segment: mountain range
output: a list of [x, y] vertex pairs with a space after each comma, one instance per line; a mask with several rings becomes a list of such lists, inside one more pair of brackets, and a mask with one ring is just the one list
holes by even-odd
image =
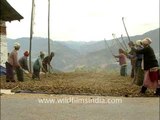
[[[106, 40], [107, 42], [103, 40], [87, 42], [79, 41], [65, 41], [51, 40], [50, 45], [50, 47], [51, 51], [55, 52], [55, 55], [51, 63], [54, 68], [65, 72], [79, 70], [91, 70], [117, 68], [118, 64], [112, 54], [118, 54], [118, 49], [121, 47], [116, 40], [110, 39], [112, 40]], [[32, 63], [38, 56], [40, 51], [44, 51], [47, 56], [48, 46], [48, 38], [34, 37], [32, 40]], [[141, 35], [131, 36], [130, 39], [135, 42], [136, 40], [145, 38], [146, 37], [150, 37], [153, 41], [151, 45], [153, 48], [157, 56], [159, 55], [159, 48], [160, 44], [159, 33], [159, 27], [158, 29], [152, 30], [145, 33]], [[7, 38], [8, 47], [8, 51], [10, 52], [12, 51], [14, 42], [18, 42], [21, 44], [21, 48], [19, 52], [19, 57], [22, 56], [24, 51], [29, 50], [29, 43], [30, 39], [26, 37], [15, 39]], [[123, 37], [123, 42], [121, 38], [116, 39], [119, 40], [124, 46], [124, 41], [127, 45], [128, 41], [127, 37]]]

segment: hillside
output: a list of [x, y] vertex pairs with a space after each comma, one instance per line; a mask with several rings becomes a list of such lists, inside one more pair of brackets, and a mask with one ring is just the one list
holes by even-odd
[[[84, 42], [78, 41], [80, 42], [70, 41], [52, 41], [51, 39], [51, 51], [55, 51], [55, 56], [51, 64], [55, 67], [53, 68], [63, 71], [73, 71], [79, 69], [98, 69], [105, 69], [109, 68], [109, 69], [117, 67], [118, 69], [118, 65], [104, 41], [104, 40], [88, 42]], [[35, 37], [37, 38], [33, 38], [32, 47], [32, 61], [34, 61], [37, 57], [38, 56], [40, 51], [44, 51], [47, 56], [48, 47], [47, 49], [48, 44], [48, 40], [49, 39], [45, 38]], [[137, 41], [135, 40], [146, 38], [144, 37], [149, 37], [154, 41], [151, 45], [155, 51], [157, 56], [159, 55], [159, 28], [154, 30], [145, 33], [141, 35], [132, 36], [130, 37], [132, 41]], [[14, 42], [17, 41], [21, 44], [21, 49], [19, 55], [22, 56], [24, 51], [29, 49], [29, 38], [20, 38], [15, 40], [13, 39], [9, 39], [8, 37], [8, 48], [9, 52], [11, 51], [13, 47], [12, 47]], [[116, 43], [115, 40], [107, 40], [108, 45], [109, 44], [111, 49], [114, 54], [118, 53], [119, 44]], [[127, 37], [123, 37], [126, 44], [128, 43]], [[119, 40], [122, 42], [120, 37]]]
[[[59, 42], [55, 42], [51, 41], [51, 51], [53, 51], [55, 52], [55, 56], [53, 62], [52, 60], [52, 64], [55, 68], [56, 69], [64, 71], [67, 70], [71, 70], [73, 69], [74, 61], [76, 61], [77, 58], [78, 60], [79, 52], [76, 51], [68, 47], [67, 47]], [[43, 38], [34, 38], [32, 42], [32, 61], [34, 61], [38, 56], [40, 51], [44, 51], [46, 55], [48, 54], [47, 51], [48, 51], [48, 47], [47, 47], [48, 45], [47, 40], [49, 39]], [[23, 55], [23, 53], [25, 50], [29, 50], [29, 38], [22, 38], [14, 40], [12, 39], [8, 39], [8, 48], [9, 52], [11, 51], [13, 47], [12, 47], [15, 41], [19, 42], [21, 45], [21, 49], [19, 55], [19, 57]]]

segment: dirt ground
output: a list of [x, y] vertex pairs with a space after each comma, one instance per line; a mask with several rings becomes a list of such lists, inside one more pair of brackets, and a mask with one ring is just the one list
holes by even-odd
[[[131, 85], [132, 80], [129, 76], [125, 77], [120, 76], [119, 73], [95, 72], [73, 72], [69, 73], [57, 73], [45, 75], [41, 75], [41, 80], [33, 80], [28, 76], [25, 75], [25, 82], [7, 83], [5, 81], [5, 76], [1, 76], [1, 89], [12, 89], [12, 91], [17, 92], [23, 92], [38, 93], [59, 94], [79, 95], [92, 95], [111, 96], [115, 96], [136, 97], [141, 96], [143, 95], [139, 94], [140, 88], [139, 86], [132, 84]], [[147, 96], [153, 97], [154, 90], [148, 90], [146, 94], [142, 97]]]

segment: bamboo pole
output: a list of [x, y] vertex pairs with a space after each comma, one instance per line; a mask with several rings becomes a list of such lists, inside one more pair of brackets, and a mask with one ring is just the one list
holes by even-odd
[[113, 34], [112, 35], [114, 39], [120, 46], [121, 49], [122, 47], [125, 51], [125, 47], [123, 45], [116, 36], [117, 35]]
[[48, 0], [48, 55], [50, 55], [50, 0]]
[[123, 35], [121, 33], [121, 38], [124, 45], [126, 49], [127, 50], [128, 50], [127, 45], [123, 38]]
[[[50, 0], [48, 0], [48, 57], [50, 54]], [[48, 70], [50, 71], [51, 69], [51, 67], [49, 65]], [[50, 73], [50, 72], [49, 72], [49, 73]]]
[[[118, 41], [115, 40], [114, 37], [113, 38], [113, 42], [111, 43], [113, 43], [113, 47], [117, 49], [121, 48], [121, 47], [118, 42]], [[113, 36], [115, 35], [112, 33], [112, 37]]]
[[29, 56], [29, 69], [31, 73], [32, 71], [32, 60], [31, 62], [32, 55], [31, 57], [32, 53], [32, 45], [33, 31], [33, 21], [34, 15], [33, 17], [35, 4], [34, 0], [32, 0], [32, 5], [31, 14], [31, 18], [30, 31], [30, 39], [29, 52], [30, 53]]
[[124, 17], [122, 17], [122, 21], [127, 35], [129, 42], [131, 41], [129, 35], [124, 21]]
[[114, 56], [113, 52], [112, 51], [109, 46], [109, 45], [104, 37], [104, 40], [105, 44], [114, 58], [115, 58], [116, 62], [118, 61]]

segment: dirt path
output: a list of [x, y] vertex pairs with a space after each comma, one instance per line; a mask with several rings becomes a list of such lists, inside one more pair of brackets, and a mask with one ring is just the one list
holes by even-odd
[[92, 96], [64, 95], [60, 95], [34, 94], [16, 94], [12, 95], [2, 95], [1, 98], [1, 120], [159, 120], [159, 101], [160, 101], [158, 97], [141, 97], [131, 98], [119, 97], [97, 96]]

